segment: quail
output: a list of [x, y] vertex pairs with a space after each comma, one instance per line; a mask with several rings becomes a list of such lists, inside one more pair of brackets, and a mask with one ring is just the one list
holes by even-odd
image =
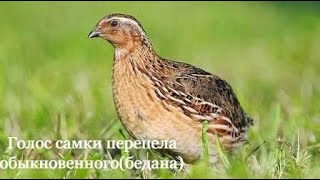
[[176, 143], [176, 149], [169, 150], [169, 154], [182, 157], [185, 162], [191, 163], [203, 157], [203, 147], [202, 143], [203, 129], [203, 122], [207, 122], [206, 134], [210, 143], [210, 158], [214, 161], [218, 161], [218, 155], [212, 139], [217, 138], [224, 149], [229, 150], [237, 149], [247, 142], [247, 130], [253, 121], [245, 112], [241, 106], [231, 86], [224, 80], [217, 76], [189, 64], [168, 59], [162, 57], [156, 53], [148, 37], [146, 32], [138, 20], [134, 17], [130, 15], [118, 13], [114, 13], [106, 16], [99, 20], [95, 27], [89, 34], [89, 38], [100, 38], [108, 41], [114, 48], [114, 54], [112, 74], [112, 88], [114, 101], [117, 113], [122, 124], [128, 133], [134, 138], [138, 140], [154, 140], [165, 141], [174, 140]]

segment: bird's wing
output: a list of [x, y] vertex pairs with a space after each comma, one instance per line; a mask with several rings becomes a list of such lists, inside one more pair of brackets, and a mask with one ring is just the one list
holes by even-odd
[[172, 72], [168, 77], [158, 77], [163, 80], [157, 82], [159, 97], [166, 101], [167, 103], [176, 105], [187, 115], [199, 121], [207, 120], [209, 123], [209, 127], [208, 132], [214, 133], [224, 137], [225, 141], [234, 143], [243, 138], [244, 132], [247, 125], [251, 123], [251, 118], [247, 117], [230, 85], [224, 80], [201, 69], [192, 66], [188, 64], [174, 64], [172, 61], [167, 67], [178, 68], [178, 71], [174, 70]]

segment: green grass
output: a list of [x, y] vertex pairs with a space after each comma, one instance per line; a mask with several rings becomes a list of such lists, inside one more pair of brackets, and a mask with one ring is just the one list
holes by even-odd
[[[108, 13], [117, 12], [132, 14], [140, 20], [152, 41], [157, 52], [164, 57], [190, 63], [220, 76], [232, 85], [243, 107], [255, 120], [255, 124], [250, 130], [249, 137], [250, 143], [237, 153], [227, 155], [225, 161], [230, 164], [221, 172], [207, 166], [206, 162], [199, 162], [182, 173], [169, 170], [148, 171], [130, 170], [67, 170], [0, 170], [0, 178], [147, 178], [290, 178], [320, 178], [320, 80], [320, 23], [319, 4], [307, 4], [264, 2], [1, 2], [0, 9], [1, 34], [0, 57], [0, 159], [6, 159], [15, 155], [29, 159], [57, 159], [55, 150], [9, 150], [7, 136], [16, 136], [22, 139], [118, 139], [129, 138], [117, 117], [111, 95], [111, 74], [113, 50], [111, 45], [101, 40], [88, 40], [87, 35], [100, 18]], [[67, 150], [60, 152], [65, 159], [75, 158], [96, 160], [105, 158], [103, 152], [96, 150], [88, 152]], [[148, 151], [135, 152], [145, 156]], [[124, 132], [125, 138], [121, 135], [119, 128]], [[163, 158], [155, 155], [150, 158]]]

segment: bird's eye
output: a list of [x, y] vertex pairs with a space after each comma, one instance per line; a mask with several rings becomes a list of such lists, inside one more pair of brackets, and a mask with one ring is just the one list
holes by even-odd
[[112, 20], [110, 23], [111, 27], [117, 27], [118, 25], [119, 24], [117, 20]]

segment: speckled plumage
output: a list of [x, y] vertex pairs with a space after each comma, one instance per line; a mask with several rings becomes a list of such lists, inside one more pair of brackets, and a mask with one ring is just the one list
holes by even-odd
[[[115, 48], [115, 52], [113, 70], [113, 96], [118, 114], [122, 123], [131, 136], [137, 139], [175, 140], [177, 143], [177, 149], [169, 151], [170, 154], [182, 156], [186, 162], [192, 162], [200, 158], [202, 154], [201, 134], [203, 121], [209, 121], [208, 132], [209, 141], [213, 142], [214, 135], [217, 135], [225, 149], [233, 149], [242, 145], [246, 140], [246, 131], [248, 126], [252, 123], [252, 119], [246, 115], [230, 85], [224, 80], [203, 70], [188, 64], [171, 60], [165, 59], [156, 54], [141, 24], [132, 16], [120, 14], [111, 14], [100, 20], [94, 31], [90, 33], [89, 37], [99, 37], [109, 41]], [[214, 145], [211, 142], [210, 146], [212, 159], [213, 158], [215, 162], [217, 158]], [[117, 26], [111, 28], [111, 21], [117, 21]]]

